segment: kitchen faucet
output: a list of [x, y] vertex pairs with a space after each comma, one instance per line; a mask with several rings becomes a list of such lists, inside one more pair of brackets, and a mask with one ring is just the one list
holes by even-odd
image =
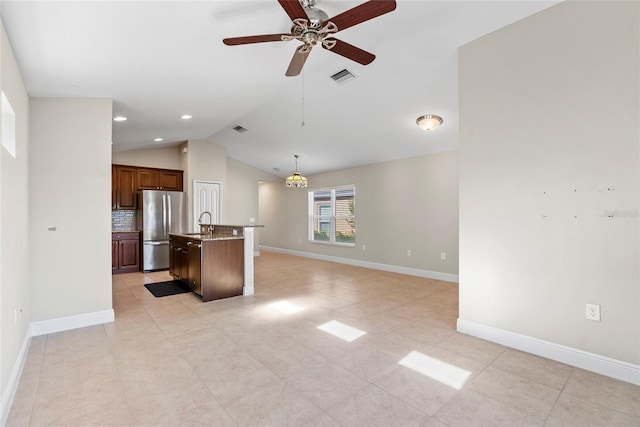
[[[200, 216], [198, 220], [198, 222], [200, 226], [200, 230], [201, 234], [212, 234], [213, 232], [212, 215], [211, 213], [207, 211], [203, 211]], [[208, 214], [210, 219], [208, 224], [204, 223], [203, 225], [202, 220], [202, 219], [205, 214]]]
[[200, 216], [198, 220], [198, 223], [202, 224], [202, 219], [205, 214], [208, 214], [210, 219], [209, 224], [213, 223], [212, 222], [212, 215], [211, 213], [207, 211], [203, 211]]

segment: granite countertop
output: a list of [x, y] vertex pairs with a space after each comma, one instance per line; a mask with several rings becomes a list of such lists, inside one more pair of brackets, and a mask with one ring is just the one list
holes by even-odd
[[225, 240], [231, 240], [244, 239], [244, 236], [220, 236], [204, 234], [197, 233], [193, 233], [179, 234], [171, 233], [170, 236], [177, 236], [189, 239], [197, 240], [202, 241]]
[[[217, 226], [224, 227], [228, 227], [247, 228], [255, 228], [264, 227], [264, 225], [252, 224], [239, 225], [235, 224], [211, 224], [215, 227]], [[206, 225], [208, 224], [204, 224], [202, 225]]]

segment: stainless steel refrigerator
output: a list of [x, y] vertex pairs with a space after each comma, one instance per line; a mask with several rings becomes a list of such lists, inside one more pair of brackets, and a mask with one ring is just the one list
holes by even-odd
[[142, 249], [143, 271], [169, 269], [169, 233], [179, 234], [187, 232], [187, 212], [186, 193], [181, 192], [169, 191], [144, 190], [139, 192], [136, 218], [138, 226], [141, 227], [143, 244]]

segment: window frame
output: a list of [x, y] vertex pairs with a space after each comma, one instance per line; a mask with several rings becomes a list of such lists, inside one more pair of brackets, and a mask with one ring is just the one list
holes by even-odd
[[[341, 186], [313, 189], [308, 191], [308, 241], [311, 243], [345, 247], [355, 247], [355, 226], [353, 233], [353, 242], [341, 242], [336, 239], [337, 229], [337, 220], [351, 220], [355, 223], [356, 219], [355, 206], [356, 189], [355, 185], [345, 185]], [[342, 190], [352, 190], [353, 194], [354, 211], [353, 215], [336, 215], [336, 192]], [[329, 224], [328, 240], [320, 240], [316, 239], [314, 226], [317, 221], [318, 231], [322, 231], [319, 224]], [[321, 193], [328, 192], [330, 196], [328, 202], [322, 201], [321, 204], [316, 204], [316, 193]], [[330, 217], [324, 214], [321, 215], [321, 208], [325, 208], [330, 206]]]

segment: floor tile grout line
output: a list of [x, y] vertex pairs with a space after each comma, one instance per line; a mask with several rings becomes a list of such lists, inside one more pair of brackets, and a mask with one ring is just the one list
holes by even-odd
[[114, 367], [118, 380], [118, 386], [122, 393], [129, 417], [132, 426], [135, 425], [134, 420], [133, 412], [130, 403], [129, 405], [130, 399], [127, 398], [127, 394], [125, 389], [123, 380], [122, 375], [117, 362], [114, 352], [113, 345], [110, 341], [108, 335], [105, 325], [102, 325], [105, 333], [105, 338], [107, 342], [110, 354], [113, 361]]

